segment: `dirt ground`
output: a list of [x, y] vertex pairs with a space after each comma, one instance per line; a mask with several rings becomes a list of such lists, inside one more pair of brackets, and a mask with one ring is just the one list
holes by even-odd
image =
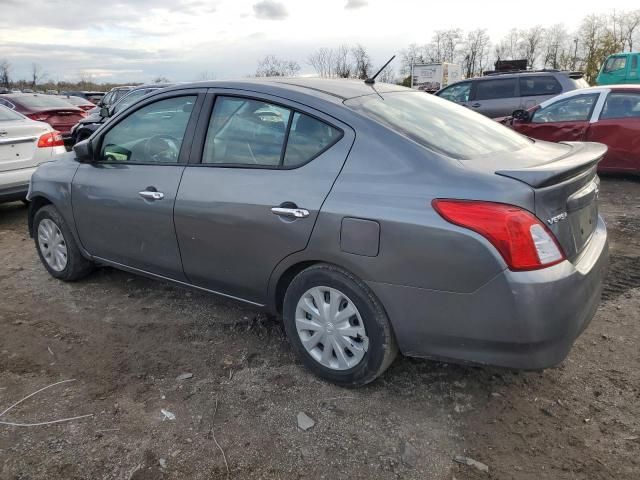
[[[315, 379], [295, 360], [278, 322], [251, 308], [105, 268], [78, 283], [66, 284], [52, 279], [41, 266], [26, 230], [26, 208], [19, 203], [0, 205], [0, 413], [25, 396], [55, 382], [74, 379], [33, 396], [0, 417], [2, 422], [35, 423], [90, 414], [94, 416], [57, 424], [27, 427], [0, 425], [0, 479], [461, 479], [640, 479], [640, 180], [603, 178], [601, 208], [610, 230], [612, 265], [603, 301], [595, 319], [561, 366], [540, 373], [457, 366], [400, 357], [381, 379], [360, 390], [345, 390]], [[489, 473], [453, 461], [459, 454], [487, 464]], [[296, 416], [303, 411], [317, 422], [309, 431], [298, 430]], [[177, 376], [191, 372], [192, 378], [177, 380]], [[176, 416], [168, 420], [162, 409]]]

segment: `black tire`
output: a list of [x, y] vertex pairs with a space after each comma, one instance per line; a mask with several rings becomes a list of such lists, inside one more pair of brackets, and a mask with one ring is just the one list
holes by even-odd
[[[365, 283], [349, 272], [335, 266], [326, 264], [318, 264], [305, 269], [294, 278], [286, 291], [283, 308], [283, 320], [286, 333], [293, 348], [307, 368], [319, 377], [341, 386], [356, 387], [369, 383], [382, 374], [392, 363], [399, 351], [390, 323], [382, 305]], [[297, 304], [301, 298], [310, 288], [324, 286], [339, 290], [355, 304], [364, 325], [368, 339], [368, 348], [361, 361], [353, 367], [345, 370], [336, 370], [323, 365], [311, 356], [304, 347], [296, 329], [295, 318]]]
[[[81, 279], [90, 273], [94, 268], [94, 264], [82, 256], [74, 238], [64, 219], [53, 205], [45, 205], [36, 212], [34, 216], [34, 240], [37, 252], [43, 265], [52, 276], [63, 281], [73, 281]], [[52, 268], [43, 256], [40, 246], [38, 231], [40, 224], [44, 219], [48, 219], [54, 222], [62, 234], [67, 250], [67, 260], [65, 268], [59, 271]]]

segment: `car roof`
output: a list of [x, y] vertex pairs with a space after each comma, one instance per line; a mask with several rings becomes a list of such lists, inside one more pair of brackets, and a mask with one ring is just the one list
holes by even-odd
[[381, 83], [376, 83], [372, 85], [365, 84], [363, 80], [343, 79], [329, 79], [313, 77], [297, 77], [293, 78], [283, 77], [269, 77], [267, 78], [245, 79], [234, 81], [208, 81], [185, 84], [178, 84], [173, 88], [187, 88], [192, 87], [215, 88], [244, 89], [260, 91], [264, 93], [288, 91], [315, 96], [331, 97], [340, 101], [376, 93], [386, 93], [394, 91], [416, 91], [397, 85]]

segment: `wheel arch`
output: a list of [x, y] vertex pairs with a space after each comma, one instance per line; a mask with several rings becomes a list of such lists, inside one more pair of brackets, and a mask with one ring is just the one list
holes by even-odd
[[34, 232], [34, 227], [33, 223], [36, 212], [45, 205], [54, 204], [49, 198], [44, 195], [40, 194], [35, 195], [31, 196], [29, 205], [28, 218], [28, 229], [30, 237], [33, 238]]

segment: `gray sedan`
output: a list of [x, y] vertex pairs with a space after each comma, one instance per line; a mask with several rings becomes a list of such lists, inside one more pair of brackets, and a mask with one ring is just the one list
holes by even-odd
[[289, 340], [305, 365], [319, 376], [341, 385], [360, 385], [372, 381], [390, 365], [399, 350], [405, 355], [528, 369], [546, 368], [562, 361], [597, 309], [608, 262], [606, 227], [598, 214], [596, 168], [607, 147], [592, 143], [546, 143], [528, 139], [480, 115], [445, 100], [397, 86], [340, 80], [283, 79], [179, 85], [146, 96], [105, 123], [73, 152], [39, 167], [31, 179], [29, 228], [44, 266], [53, 277], [66, 281], [79, 279], [101, 264], [236, 299], [281, 315]]

